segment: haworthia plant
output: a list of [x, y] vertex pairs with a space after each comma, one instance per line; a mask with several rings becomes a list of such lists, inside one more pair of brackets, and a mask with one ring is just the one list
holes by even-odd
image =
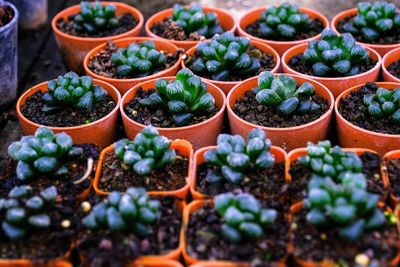
[[376, 93], [364, 95], [363, 102], [367, 108], [370, 115], [376, 119], [383, 118], [388, 118], [396, 124], [400, 124], [400, 87], [393, 90], [389, 90], [381, 87], [377, 89]]

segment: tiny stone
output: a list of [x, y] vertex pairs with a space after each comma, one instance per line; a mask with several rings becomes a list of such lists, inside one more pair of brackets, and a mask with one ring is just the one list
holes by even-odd
[[322, 240], [326, 240], [327, 238], [327, 237], [326, 233], [321, 233], [320, 237]]
[[85, 201], [81, 203], [81, 207], [84, 212], [87, 213], [91, 210], [91, 204], [89, 202]]
[[364, 254], [358, 254], [355, 258], [355, 263], [362, 266], [368, 266], [370, 260], [368, 256]]
[[185, 54], [183, 55], [182, 56], [182, 60], [185, 60], [187, 57], [187, 55]]
[[299, 227], [298, 226], [296, 223], [292, 223], [291, 225], [291, 229], [294, 230], [295, 230]]
[[307, 235], [309, 234], [305, 235], [305, 239], [307, 240], [311, 240], [312, 239], [311, 235]]
[[62, 227], [67, 229], [68, 228], [71, 226], [71, 221], [67, 220], [63, 220], [61, 223], [61, 225]]

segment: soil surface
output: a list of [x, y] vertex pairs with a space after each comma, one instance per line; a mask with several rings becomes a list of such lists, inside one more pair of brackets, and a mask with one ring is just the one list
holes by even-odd
[[14, 16], [14, 12], [12, 8], [9, 6], [0, 6], [0, 27], [2, 27], [6, 25], [12, 20]]
[[57, 127], [68, 127], [85, 125], [98, 120], [106, 116], [115, 108], [116, 104], [112, 97], [108, 95], [102, 100], [93, 104], [90, 110], [68, 107], [48, 113], [43, 113], [43, 108], [46, 103], [43, 98], [43, 93], [39, 91], [34, 94], [27, 99], [25, 104], [21, 108], [21, 113], [29, 120], [41, 125]]
[[176, 22], [169, 18], [166, 19], [153, 25], [150, 30], [156, 35], [166, 39], [180, 41], [198, 41], [202, 39], [202, 37], [198, 32], [194, 32], [189, 34], [186, 33], [183, 28], [176, 23]]
[[387, 167], [389, 180], [391, 188], [390, 187], [391, 192], [395, 197], [399, 198], [400, 196], [400, 159], [393, 159], [387, 161]]
[[362, 86], [360, 90], [354, 91], [352, 92], [344, 98], [341, 99], [339, 106], [339, 111], [342, 116], [350, 123], [359, 127], [367, 130], [384, 134], [400, 135], [400, 124], [395, 124], [390, 118], [386, 117], [380, 118], [378, 119], [373, 117], [369, 114], [368, 109], [363, 103], [363, 99], [364, 95], [368, 94], [375, 93], [378, 88], [377, 84], [370, 82]]
[[398, 61], [397, 61], [391, 64], [387, 67], [387, 69], [391, 74], [400, 79], [400, 60]]

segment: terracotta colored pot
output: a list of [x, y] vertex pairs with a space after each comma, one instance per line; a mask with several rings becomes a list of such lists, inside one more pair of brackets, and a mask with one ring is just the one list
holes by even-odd
[[[388, 188], [390, 188], [391, 187], [390, 182], [388, 170], [388, 164], [390, 160], [399, 159], [400, 159], [400, 150], [396, 150], [387, 153], [384, 155], [381, 171], [386, 180], [388, 184]], [[400, 197], [393, 194], [392, 190], [389, 189], [390, 195], [390, 201], [393, 207], [396, 207], [397, 205], [400, 201]]]
[[[276, 64], [274, 68], [270, 71], [276, 74], [279, 70], [280, 66], [280, 57], [276, 51], [273, 48], [266, 44], [257, 41], [251, 40], [251, 45], [252, 45], [256, 47], [265, 52], [271, 53], [273, 57]], [[203, 78], [202, 77], [203, 80], [214, 84], [217, 86], [227, 95], [231, 89], [235, 86], [241, 82], [239, 81], [219, 81]], [[186, 54], [187, 56], [191, 56], [195, 54], [196, 50], [196, 47], [193, 47], [187, 51]], [[184, 60], [182, 60], [182, 68], [186, 68], [186, 66]]]
[[[218, 147], [216, 146], [211, 146], [207, 147], [204, 147], [196, 151], [194, 155], [193, 165], [190, 180], [190, 190], [193, 200], [197, 200], [207, 199], [211, 197], [197, 191], [197, 167], [204, 162], [204, 155], [208, 150], [215, 149]], [[274, 156], [277, 164], [278, 163], [285, 162], [286, 160], [286, 152], [282, 149], [278, 147], [274, 146], [272, 146], [270, 150], [270, 151]]]
[[39, 267], [37, 266], [44, 267], [72, 267], [72, 264], [66, 261], [62, 260], [53, 260], [46, 263], [40, 264], [39, 264], [27, 259], [9, 259], [11, 260], [4, 259], [0, 259], [0, 267]]
[[[192, 166], [193, 149], [191, 144], [185, 140], [174, 140], [171, 144], [170, 148], [177, 150], [178, 154], [185, 157], [189, 159], [188, 167], [188, 175], [186, 179], [186, 185], [179, 189], [172, 191], [152, 191], [148, 192], [149, 195], [156, 196], [165, 196], [169, 195], [171, 196], [175, 196], [182, 199], [186, 199], [188, 192], [189, 192], [190, 178], [192, 170], [191, 166]], [[104, 191], [99, 188], [102, 173], [103, 161], [106, 155], [114, 152], [114, 145], [111, 145], [103, 150], [100, 155], [98, 163], [96, 170], [96, 175], [93, 184], [94, 189], [97, 194], [109, 194], [109, 192]]]
[[[200, 41], [185, 41], [169, 40], [161, 37], [153, 33], [151, 29], [154, 25], [172, 16], [173, 12], [173, 8], [171, 8], [160, 11], [152, 16], [146, 21], [145, 28], [146, 33], [148, 37], [163, 39], [185, 50], [189, 49], [196, 45]], [[203, 6], [204, 13], [215, 12], [219, 20], [220, 24], [225, 31], [235, 32], [236, 28], [235, 23], [235, 18], [228, 12], [222, 9], [211, 7]]]
[[[157, 128], [160, 135], [164, 135], [170, 139], [184, 139], [189, 141], [193, 146], [194, 150], [203, 147], [215, 144], [218, 136], [222, 129], [225, 107], [226, 109], [226, 98], [224, 94], [217, 86], [205, 81], [207, 87], [207, 91], [215, 97], [215, 103], [219, 110], [215, 115], [207, 120], [197, 124], [188, 126], [172, 128]], [[155, 79], [138, 84], [135, 86], [126, 93], [122, 99], [122, 104], [120, 107], [123, 122], [126, 134], [129, 139], [133, 139], [146, 125], [136, 122], [128, 117], [124, 110], [125, 105], [133, 98], [135, 97], [139, 88], [141, 88], [146, 91], [152, 88], [155, 88], [154, 84], [159, 79]], [[165, 77], [163, 78], [169, 81], [175, 79], [175, 77]], [[206, 129], [207, 134], [204, 133]]]
[[346, 77], [329, 78], [306, 75], [302, 73], [296, 71], [289, 67], [288, 63], [292, 57], [302, 53], [307, 49], [308, 45], [306, 43], [294, 47], [286, 51], [282, 57], [281, 61], [283, 72], [285, 73], [298, 75], [309, 78], [318, 82], [319, 82], [328, 88], [332, 93], [335, 98], [346, 89], [353, 86], [363, 83], [377, 81], [379, 76], [381, 64], [381, 59], [380, 55], [369, 47], [365, 47], [368, 51], [370, 53], [370, 57], [378, 63], [371, 69], [363, 73], [357, 75]]
[[[245, 36], [257, 41], [265, 43], [269, 45], [274, 49], [282, 56], [285, 52], [287, 50], [292, 47], [303, 43], [307, 43], [312, 40], [321, 38], [321, 33], [317, 35], [307, 39], [295, 41], [276, 41], [259, 38], [249, 34], [245, 30], [248, 25], [251, 24], [260, 18], [261, 14], [265, 11], [267, 7], [259, 7], [251, 10], [244, 14], [237, 22], [237, 31], [240, 36]], [[329, 21], [324, 15], [319, 12], [315, 10], [304, 7], [300, 7], [300, 12], [308, 14], [311, 18], [315, 19], [318, 18], [322, 23], [325, 28], [329, 27]]]
[[[89, 69], [88, 65], [92, 58], [97, 55], [100, 51], [105, 50], [107, 44], [103, 43], [102, 45], [98, 46], [89, 52], [86, 56], [84, 60], [84, 67], [86, 74], [94, 78], [105, 81], [113, 85], [120, 91], [121, 95], [123, 95], [131, 88], [137, 84], [151, 79], [158, 78], [165, 76], [172, 76], [176, 74], [180, 68], [181, 60], [181, 55], [175, 64], [169, 68], [158, 72], [154, 74], [145, 77], [128, 79], [109, 78], [95, 73]], [[179, 49], [176, 46], [162, 39], [157, 39], [145, 37], [133, 37], [131, 38], [127, 38], [120, 40], [115, 41], [116, 47], [121, 48], [126, 48], [132, 43], [141, 43], [147, 41], [153, 41], [155, 44], [157, 50], [163, 51], [167, 53], [174, 53]]]
[[[357, 8], [353, 8], [348, 10], [341, 12], [334, 17], [331, 22], [331, 27], [336, 33], [340, 33], [337, 29], [337, 24], [338, 26], [339, 22], [349, 17], [354, 17], [357, 13]], [[399, 47], [400, 47], [400, 44], [380, 45], [382, 44], [371, 44], [359, 42], [361, 45], [366, 46], [376, 51], [379, 55], [383, 57], [384, 55], [390, 51]]]
[[138, 260], [133, 263], [134, 264], [129, 265], [129, 267], [182, 267], [184, 266], [180, 263], [176, 261], [170, 260], [162, 260], [162, 263], [160, 260], [154, 259], [153, 260], [149, 259], [147, 260]]
[[330, 120], [331, 120], [334, 103], [334, 98], [327, 88], [320, 83], [303, 76], [289, 74], [288, 76], [292, 76], [298, 84], [308, 82], [314, 86], [316, 94], [317, 94], [327, 100], [328, 104], [328, 109], [319, 119], [303, 125], [292, 127], [283, 128], [263, 127], [246, 121], [234, 113], [233, 108], [234, 104], [248, 91], [258, 86], [258, 77], [254, 77], [242, 82], [233, 88], [228, 95], [227, 100], [227, 108], [230, 127], [232, 134], [238, 134], [246, 138], [248, 134], [253, 128], [259, 127], [266, 132], [268, 138], [271, 139], [273, 145], [283, 147], [287, 152], [295, 148], [307, 146], [306, 145], [308, 141], [315, 142], [326, 139], [328, 134]]
[[[339, 142], [342, 147], [360, 147], [369, 149], [373, 150], [377, 152], [382, 156], [386, 153], [392, 150], [400, 149], [400, 135], [396, 135], [384, 134], [363, 129], [351, 123], [344, 118], [339, 112], [339, 108], [342, 99], [349, 95], [351, 92], [359, 90], [363, 84], [352, 87], [345, 91], [336, 99], [335, 104], [336, 121], [337, 129], [337, 133]], [[400, 87], [400, 83], [378, 82], [376, 83], [379, 87], [383, 87], [388, 89], [392, 89]]]
[[382, 60], [382, 72], [383, 80], [387, 82], [395, 82], [400, 83], [400, 78], [397, 77], [390, 73], [387, 68], [393, 63], [397, 61], [400, 61], [400, 47], [396, 49], [394, 49], [392, 50], [385, 55]]
[[[115, 87], [103, 81], [93, 79], [94, 84], [102, 86], [113, 99], [116, 103], [115, 108], [108, 114], [104, 117], [91, 123], [83, 125], [70, 127], [48, 127], [56, 133], [65, 132], [70, 135], [76, 144], [81, 144], [90, 143], [98, 145], [101, 149], [111, 144], [115, 139], [117, 128], [117, 122], [119, 115], [118, 110], [121, 100], [121, 95]], [[18, 116], [22, 131], [24, 135], [33, 135], [34, 133], [41, 125], [40, 125], [29, 120], [21, 113], [21, 108], [26, 102], [28, 98], [36, 93], [36, 92], [41, 91], [42, 93], [47, 92], [47, 82], [43, 82], [27, 90], [19, 99], [16, 106]]]
[[84, 58], [89, 51], [97, 46], [104, 43], [108, 40], [114, 40], [129, 37], [139, 36], [142, 30], [144, 19], [140, 11], [133, 7], [123, 3], [115, 2], [108, 2], [102, 2], [102, 5], [107, 5], [112, 4], [116, 6], [116, 14], [117, 16], [128, 13], [132, 15], [138, 22], [135, 27], [127, 32], [113, 36], [103, 37], [80, 37], [67, 34], [58, 29], [57, 22], [60, 19], [66, 19], [70, 16], [79, 13], [80, 9], [80, 5], [75, 5], [59, 12], [52, 20], [52, 27], [60, 53], [66, 65], [67, 69], [72, 70], [80, 74], [84, 73], [83, 65], [82, 65]]

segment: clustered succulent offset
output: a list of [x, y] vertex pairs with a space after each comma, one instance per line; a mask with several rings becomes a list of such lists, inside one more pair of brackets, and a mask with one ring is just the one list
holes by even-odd
[[115, 143], [114, 144], [114, 152], [119, 158], [123, 160], [123, 164], [127, 166], [141, 176], [145, 176], [151, 173], [152, 169], [160, 169], [174, 162], [176, 158], [176, 151], [170, 148], [171, 140], [164, 136], [160, 136], [157, 130], [152, 126], [148, 126], [135, 136], [134, 140], [130, 141], [127, 139], [123, 139]]
[[73, 141], [70, 136], [63, 132], [63, 133], [54, 134], [53, 131], [45, 127], [40, 127], [35, 133], [35, 135], [25, 136], [20, 139], [22, 140], [12, 143], [8, 148], [8, 153], [11, 158], [18, 162], [16, 170], [17, 178], [23, 181], [33, 177], [36, 174], [45, 173], [60, 176], [68, 174], [68, 168], [63, 165], [63, 160], [67, 157], [76, 157], [82, 155], [83, 151], [82, 148], [77, 147], [73, 147]]
[[223, 32], [223, 30], [219, 23], [217, 16], [214, 12], [205, 13], [201, 5], [197, 3], [193, 3], [186, 7], [180, 4], [175, 4], [173, 7], [173, 14], [172, 18], [178, 25], [182, 27], [184, 31], [188, 34], [195, 32], [207, 38], [210, 38], [216, 34], [219, 34]]
[[[286, 75], [280, 75], [276, 77], [270, 72], [261, 72], [258, 77], [258, 90], [256, 90], [256, 101], [260, 104], [268, 106], [274, 106], [279, 113], [286, 115], [295, 113], [300, 114], [310, 114], [319, 110], [321, 106], [310, 98], [315, 94], [314, 86], [307, 82], [306, 82], [298, 87], [294, 78]], [[300, 101], [299, 97], [305, 97]]]
[[400, 87], [393, 90], [389, 90], [384, 88], [378, 88], [375, 94], [370, 94], [364, 95], [363, 103], [368, 109], [368, 113], [373, 117], [377, 119], [385, 117], [386, 118], [390, 118], [395, 124], [400, 124]]
[[249, 134], [247, 140], [247, 144], [241, 136], [237, 135], [219, 134], [217, 141], [218, 148], [209, 150], [204, 155], [205, 162], [218, 167], [215, 171], [211, 171], [206, 175], [206, 180], [211, 183], [217, 183], [225, 180], [230, 183], [238, 184], [244, 181], [246, 172], [252, 169], [264, 169], [272, 166], [275, 161], [274, 156], [269, 151], [271, 144], [271, 140], [267, 139], [264, 131], [258, 128], [255, 128]]
[[132, 43], [126, 48], [119, 48], [116, 52], [112, 54], [112, 61], [117, 67], [117, 72], [120, 76], [127, 77], [125, 76], [134, 77], [144, 77], [152, 74], [156, 69], [160, 67], [165, 66], [166, 62], [166, 58], [165, 54], [157, 50], [155, 46], [154, 42], [150, 41], [139, 43]]
[[188, 124], [194, 115], [208, 114], [214, 111], [215, 107], [215, 100], [211, 94], [206, 92], [206, 85], [200, 78], [193, 74], [190, 70], [186, 68], [179, 71], [176, 76], [176, 79], [169, 82], [164, 79], [157, 80], [155, 84], [157, 91], [152, 94], [147, 98], [140, 100], [140, 104], [151, 107], [158, 107], [162, 106], [168, 110], [172, 115], [173, 122], [178, 126], [183, 126]]
[[395, 4], [382, 1], [377, 1], [372, 4], [368, 2], [364, 2], [358, 3], [357, 9], [358, 9], [357, 15], [344, 25], [343, 28], [344, 31], [356, 35], [361, 35], [365, 40], [370, 41], [374, 41], [382, 37], [389, 35], [391, 31], [395, 29], [400, 27], [400, 15]]
[[336, 77], [339, 76], [349, 76], [359, 74], [361, 69], [356, 65], [367, 61], [369, 57], [369, 53], [365, 48], [357, 44], [355, 40], [351, 34], [347, 33], [338, 36], [336, 33], [329, 29], [325, 29], [322, 33], [321, 40], [314, 40], [310, 42], [304, 53], [304, 58], [308, 64], [312, 65], [312, 71], [314, 75], [323, 77], [332, 76]]
[[241, 75], [256, 74], [260, 67], [261, 67], [259, 59], [251, 54], [248, 50], [250, 46], [250, 39], [246, 37], [235, 37], [233, 33], [229, 32], [222, 33], [224, 34], [214, 36], [212, 40], [199, 43], [196, 48], [196, 49], [200, 56], [193, 64], [190, 68], [197, 74], [207, 73], [211, 74], [211, 78], [214, 80], [224, 81], [229, 79], [231, 75]]
[[92, 230], [105, 229], [115, 232], [130, 232], [135, 234], [140, 237], [146, 236], [149, 230], [149, 226], [158, 221], [161, 215], [160, 207], [161, 205], [158, 200], [151, 200], [144, 189], [140, 188], [129, 188], [125, 193], [113, 192], [108, 195], [108, 199], [94, 206], [92, 210], [82, 221], [85, 227]]

